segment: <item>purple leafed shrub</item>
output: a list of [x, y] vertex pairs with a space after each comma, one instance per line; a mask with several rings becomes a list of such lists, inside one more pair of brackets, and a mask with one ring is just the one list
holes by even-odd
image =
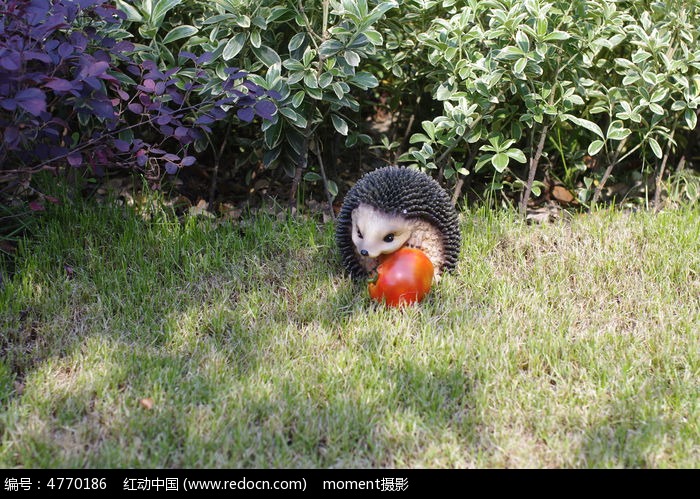
[[136, 169], [154, 180], [164, 172], [171, 174], [195, 162], [190, 150], [193, 143], [202, 143], [216, 121], [232, 118], [232, 108], [240, 121], [251, 122], [256, 117], [272, 119], [277, 109], [272, 99], [280, 97], [247, 80], [247, 73], [234, 67], [227, 70], [227, 80], [220, 85], [204, 89], [213, 77], [205, 68], [212, 54], [180, 53], [181, 67], [163, 68], [151, 60], [138, 65], [130, 56], [134, 48], [132, 44], [113, 35], [125, 15], [104, 0], [0, 0], [0, 185], [42, 170], [53, 170], [65, 166], [90, 168], [98, 175], [113, 167]]

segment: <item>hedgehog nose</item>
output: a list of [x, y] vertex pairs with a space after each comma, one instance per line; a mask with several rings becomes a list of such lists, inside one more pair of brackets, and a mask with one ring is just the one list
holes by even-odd
[[368, 256], [368, 251], [365, 249], [364, 249], [360, 251], [361, 255], [364, 256]]

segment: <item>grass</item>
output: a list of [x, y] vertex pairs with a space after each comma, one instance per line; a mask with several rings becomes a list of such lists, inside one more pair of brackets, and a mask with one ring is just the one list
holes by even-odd
[[659, 213], [602, 211], [550, 225], [527, 226], [510, 213], [466, 212], [461, 216], [464, 238], [458, 272], [445, 277], [421, 305], [398, 311], [370, 304], [364, 288], [342, 277], [333, 241], [333, 227], [308, 220], [260, 215], [235, 224], [190, 217], [184, 224], [155, 209], [144, 219], [117, 208], [68, 201], [49, 208], [32, 240], [21, 245], [12, 276], [5, 271], [0, 296], [0, 467], [47, 468], [506, 468], [697, 468], [700, 464], [700, 209], [688, 208]]

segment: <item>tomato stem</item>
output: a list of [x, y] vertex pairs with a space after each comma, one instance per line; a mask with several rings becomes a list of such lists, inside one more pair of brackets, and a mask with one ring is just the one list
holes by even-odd
[[367, 281], [369, 284], [373, 284], [377, 282], [378, 280], [379, 275], [376, 269], [374, 269], [369, 272], [368, 276]]

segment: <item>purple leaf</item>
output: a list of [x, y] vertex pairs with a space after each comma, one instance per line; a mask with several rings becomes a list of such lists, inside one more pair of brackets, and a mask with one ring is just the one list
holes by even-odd
[[70, 152], [67, 147], [52, 145], [54, 146], [47, 147], [46, 150], [42, 150], [41, 154], [39, 154], [40, 157], [45, 158], [63, 157], [68, 155]]
[[48, 33], [55, 31], [59, 29], [64, 29], [70, 26], [66, 23], [62, 14], [53, 14], [50, 18], [40, 25], [35, 27], [33, 31], [33, 36], [38, 39], [42, 39], [46, 37]]
[[210, 116], [205, 114], [199, 117], [195, 120], [195, 124], [199, 125], [206, 124], [210, 124], [215, 122], [215, 120]]
[[19, 53], [13, 51], [12, 52], [8, 52], [4, 55], [0, 57], [0, 66], [6, 70], [11, 71], [15, 71], [19, 70], [21, 66]]
[[101, 85], [99, 79], [95, 77], [89, 77], [83, 79], [83, 82], [95, 90], [101, 90]]
[[178, 170], [178, 166], [174, 163], [170, 161], [167, 161], [165, 165], [166, 172], [169, 174], [175, 174]]
[[145, 150], [141, 149], [136, 153], [136, 159], [138, 166], [139, 166], [143, 167], [146, 163], [148, 159], [148, 155], [147, 155]]
[[35, 116], [37, 116], [46, 111], [46, 98], [44, 93], [40, 89], [34, 88], [28, 88], [17, 93], [14, 97], [15, 103], [24, 109]]
[[211, 108], [210, 113], [216, 121], [221, 120], [222, 120], [226, 118], [227, 117], [227, 113], [222, 109], [218, 108]]
[[[190, 132], [189, 136], [191, 140], [199, 140], [204, 139], [205, 135], [200, 131], [196, 129], [192, 129]], [[206, 126], [202, 126], [201, 129], [204, 130], [208, 133], [212, 133], [212, 131], [210, 128]]]
[[65, 42], [60, 45], [58, 49], [58, 53], [61, 58], [66, 58], [70, 56], [74, 53], [74, 49], [72, 44]]
[[82, 69], [79, 75], [84, 78], [95, 77], [99, 76], [104, 74], [109, 67], [109, 63], [102, 61], [97, 61]]
[[81, 166], [83, 162], [83, 160], [82, 155], [78, 152], [71, 152], [67, 157], [68, 162], [71, 166], [76, 167]]
[[55, 91], [62, 92], [70, 91], [74, 88], [73, 84], [67, 80], [60, 78], [53, 78], [46, 83], [45, 82], [45, 86]]
[[37, 60], [49, 64], [52, 62], [50, 57], [46, 53], [42, 52], [30, 51], [26, 51], [22, 54], [26, 60]]
[[171, 153], [167, 153], [163, 155], [161, 159], [174, 162], [174, 161], [178, 161], [180, 160], [179, 156]]
[[260, 90], [260, 86], [250, 81], [245, 81], [244, 83], [243, 81], [243, 86], [249, 89], [250, 91], [255, 92], [259, 92]]
[[274, 115], [277, 111], [276, 105], [270, 101], [264, 100], [256, 103], [254, 107], [255, 113], [262, 117], [263, 119], [270, 120]]
[[114, 112], [114, 108], [110, 101], [106, 101], [90, 100], [89, 103], [90, 108], [92, 109], [99, 118], [108, 119], [112, 119], [116, 117]]
[[167, 125], [171, 120], [171, 116], [167, 115], [163, 115], [159, 116], [156, 120], [156, 123], [159, 125]]
[[180, 105], [184, 102], [184, 98], [181, 92], [180, 92], [175, 88], [170, 87], [172, 88], [168, 88], [167, 93], [176, 105]]
[[237, 99], [234, 97], [224, 97], [226, 98], [219, 99], [214, 102], [214, 105], [221, 107], [228, 105], [234, 104], [235, 103]]
[[122, 20], [126, 19], [126, 13], [111, 6], [107, 6], [97, 5], [94, 10], [105, 21], [109, 23], [114, 23], [118, 22], [118, 18]]
[[187, 136], [189, 130], [185, 127], [179, 126], [175, 128], [174, 134], [175, 138], [180, 139], [181, 139]]
[[59, 130], [57, 130], [48, 126], [43, 129], [44, 134], [48, 136], [54, 137], [56, 139], [60, 138], [60, 134]]
[[0, 102], [0, 108], [2, 108], [8, 111], [15, 111], [17, 107], [17, 103], [15, 100], [7, 98], [3, 98]]
[[142, 85], [137, 86], [138, 89], [148, 93], [152, 93], [155, 89], [155, 83], [153, 79], [148, 78], [144, 80]]
[[185, 156], [182, 161], [181, 164], [183, 166], [190, 166], [196, 162], [196, 158], [193, 156]]
[[73, 31], [70, 36], [70, 43], [73, 45], [75, 52], [80, 53], [84, 52], [87, 46], [88, 41], [86, 36], [82, 32], [78, 31]]
[[136, 114], [141, 114], [143, 111], [143, 107], [140, 103], [132, 102], [127, 106], [130, 111]]
[[114, 83], [118, 83], [118, 81], [115, 77], [108, 73], [103, 73], [103, 74], [99, 76], [99, 78], [106, 82]]
[[195, 60], [196, 58], [195, 54], [192, 53], [187, 51], [182, 51], [178, 53], [178, 58], [184, 59]]
[[20, 141], [20, 133], [18, 128], [14, 126], [8, 126], [5, 130], [3, 140], [10, 150], [14, 149], [19, 145]]
[[[245, 71], [239, 70], [235, 68], [230, 68], [228, 69], [232, 70], [228, 77], [230, 80], [241, 79], [242, 79], [248, 76], [248, 73]], [[224, 71], [228, 73], [229, 70]]]
[[125, 153], [129, 151], [130, 147], [129, 143], [123, 140], [119, 139], [115, 139], [113, 143], [115, 148], [120, 152]]
[[242, 108], [237, 110], [237, 115], [240, 120], [247, 122], [252, 122], [254, 118], [255, 114], [255, 113], [252, 108], [245, 107], [247, 108]]
[[131, 52], [135, 50], [135, 47], [133, 43], [126, 41], [120, 41], [113, 47], [113, 51], [120, 52]]
[[202, 64], [211, 61], [214, 55], [210, 52], [205, 52], [195, 60], [197, 64]]
[[245, 95], [239, 99], [238, 104], [239, 106], [244, 107], [248, 107], [254, 105], [256, 101], [252, 96], [248, 95]]
[[155, 61], [149, 59], [142, 61], [142, 65], [144, 69], [151, 71], [156, 71], [157, 69], [157, 65]]
[[[105, 62], [109, 64], [111, 61], [111, 54], [107, 51], [97, 49], [93, 54], [95, 61]], [[100, 42], [104, 45], [108, 45], [107, 40], [114, 42], [110, 39], [105, 39]]]

